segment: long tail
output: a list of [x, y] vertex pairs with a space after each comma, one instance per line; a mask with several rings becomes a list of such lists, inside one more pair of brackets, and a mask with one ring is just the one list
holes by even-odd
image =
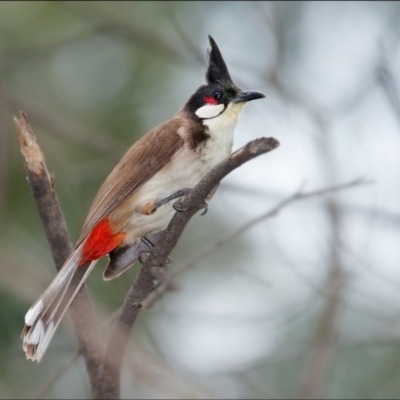
[[52, 282], [39, 298], [28, 311], [25, 316], [25, 324], [21, 336], [23, 340], [23, 346], [27, 359], [39, 362], [43, 356], [62, 318], [97, 261], [92, 261], [87, 267], [83, 266], [79, 267], [86, 270], [76, 286], [71, 284], [75, 273], [77, 271], [82, 251], [82, 244], [70, 256]]

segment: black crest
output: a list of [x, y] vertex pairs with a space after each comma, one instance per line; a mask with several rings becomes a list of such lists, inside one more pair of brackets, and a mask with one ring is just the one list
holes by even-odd
[[209, 39], [211, 46], [211, 51], [208, 51], [209, 61], [209, 65], [208, 69], [206, 73], [206, 79], [208, 84], [211, 85], [218, 83], [227, 82], [233, 82], [228, 71], [226, 64], [218, 47], [214, 39], [209, 35]]

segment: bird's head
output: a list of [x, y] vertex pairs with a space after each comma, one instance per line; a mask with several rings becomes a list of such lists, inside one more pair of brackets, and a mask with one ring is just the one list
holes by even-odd
[[211, 46], [211, 51], [208, 51], [209, 61], [209, 65], [206, 74], [206, 80], [207, 84], [200, 86], [194, 94], [189, 99], [185, 107], [188, 111], [192, 113], [205, 123], [209, 120], [225, 115], [236, 119], [245, 104], [249, 101], [266, 97], [262, 93], [251, 91], [243, 91], [233, 82], [221, 53], [216, 43], [210, 35], [209, 39]]

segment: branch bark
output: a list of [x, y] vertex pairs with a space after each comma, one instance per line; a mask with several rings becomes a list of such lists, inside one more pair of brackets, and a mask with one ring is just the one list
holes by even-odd
[[200, 261], [214, 251], [228, 243], [256, 225], [268, 219], [278, 215], [280, 211], [288, 205], [295, 202], [306, 199], [323, 196], [343, 190], [371, 183], [373, 182], [362, 178], [358, 178], [349, 182], [335, 186], [328, 187], [314, 191], [304, 192], [300, 190], [289, 197], [283, 200], [269, 210], [248, 221], [223, 237], [213, 242], [190, 260], [189, 262], [169, 273], [160, 285], [158, 285], [142, 303], [143, 308], [149, 308], [165, 294], [169, 290], [174, 290], [174, 279], [180, 274], [196, 265]]
[[[222, 238], [212, 243], [195, 256], [188, 262], [167, 275], [164, 279], [149, 295], [145, 300], [141, 302], [142, 308], [146, 309], [150, 307], [157, 301], [169, 290], [174, 288], [174, 281], [177, 276], [196, 265], [201, 260], [210, 254], [231, 241], [256, 225], [270, 218], [277, 216], [282, 209], [289, 205], [298, 201], [315, 197], [323, 196], [344, 190], [349, 189], [363, 185], [372, 183], [373, 181], [359, 178], [349, 182], [335, 186], [328, 187], [313, 191], [306, 192], [298, 191], [289, 197], [283, 200], [271, 209], [252, 219], [245, 223]], [[39, 395], [34, 398], [42, 398], [66, 370], [62, 365], [44, 385], [42, 389], [38, 391]], [[110, 319], [114, 320], [119, 314], [121, 310], [117, 310]], [[79, 348], [76, 352], [75, 357], [79, 356], [80, 353]], [[329, 293], [321, 292], [321, 294], [330, 295]]]
[[[82, 287], [78, 295], [71, 305], [71, 315], [89, 376], [93, 398], [116, 399], [120, 397], [120, 373], [129, 335], [141, 307], [141, 303], [147, 298], [154, 288], [154, 278], [167, 270], [166, 259], [176, 244], [190, 218], [204, 206], [205, 200], [214, 187], [230, 172], [249, 160], [274, 149], [280, 144], [274, 138], [261, 138], [251, 142], [219, 164], [189, 193], [181, 205], [185, 212], [176, 212], [167, 229], [151, 253], [134, 282], [125, 300], [109, 341], [106, 351], [102, 353], [101, 343], [92, 305], [86, 287]], [[55, 191], [53, 179], [47, 169], [43, 155], [30, 127], [25, 113], [21, 111], [19, 119], [14, 118], [28, 179], [38, 211], [43, 224], [57, 270], [59, 270], [73, 249], [72, 245]], [[81, 267], [79, 275], [85, 272]]]
[[132, 285], [127, 295], [117, 322], [113, 330], [106, 350], [100, 379], [101, 385], [101, 399], [118, 399], [120, 395], [120, 376], [124, 353], [127, 345], [129, 336], [141, 307], [141, 302], [147, 298], [154, 288], [154, 271], [161, 272], [166, 270], [165, 261], [177, 242], [190, 218], [200, 209], [204, 206], [205, 200], [214, 187], [229, 173], [251, 159], [268, 152], [278, 147], [279, 143], [275, 138], [260, 138], [249, 143], [213, 168], [191, 191], [180, 205], [185, 212], [176, 212], [169, 225], [152, 251]]
[[[20, 111], [20, 119], [13, 117], [16, 128], [29, 184], [42, 222], [57, 270], [61, 268], [73, 248], [62, 212], [55, 192], [53, 179], [49, 173], [45, 163], [44, 157], [28, 122], [26, 113]], [[98, 379], [102, 353], [101, 348], [101, 343], [98, 333], [97, 325], [92, 305], [87, 289], [83, 286], [70, 307], [71, 315], [75, 330], [85, 362], [89, 377], [93, 397], [97, 398]]]

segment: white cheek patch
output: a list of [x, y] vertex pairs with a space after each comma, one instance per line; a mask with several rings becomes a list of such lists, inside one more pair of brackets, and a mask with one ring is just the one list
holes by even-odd
[[220, 104], [214, 105], [208, 104], [203, 106], [196, 110], [195, 114], [200, 118], [206, 119], [211, 118], [217, 117], [220, 113], [221, 114], [224, 109], [224, 104]]

